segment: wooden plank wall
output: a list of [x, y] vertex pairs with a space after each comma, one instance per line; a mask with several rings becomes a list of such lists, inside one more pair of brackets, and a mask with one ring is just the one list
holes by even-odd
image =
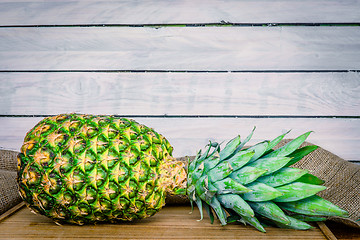
[[133, 118], [155, 129], [167, 137], [174, 147], [174, 156], [193, 155], [211, 139], [221, 142], [238, 134], [247, 135], [253, 127], [258, 126], [252, 142], [273, 138], [291, 129], [290, 138], [309, 130], [315, 131], [308, 140], [350, 161], [360, 163], [360, 48], [360, 1], [309, 1], [234, 1], [171, 1], [167, 0], [127, 1], [94, 0], [90, 1], [48, 1], [32, 0], [12, 1], [0, 0], [0, 148], [18, 150], [27, 131], [44, 116], [67, 112], [120, 115]]

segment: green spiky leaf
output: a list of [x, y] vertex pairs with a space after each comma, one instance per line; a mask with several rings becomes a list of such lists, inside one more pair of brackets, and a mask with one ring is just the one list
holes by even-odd
[[[192, 165], [192, 171], [189, 167], [187, 192], [191, 199], [197, 203], [198, 207], [204, 207], [213, 223], [215, 213], [222, 225], [236, 221], [251, 225], [260, 231], [265, 232], [264, 226], [259, 222], [258, 218], [262, 221], [274, 226], [296, 229], [308, 229], [312, 227], [304, 221], [318, 220], [323, 221], [325, 216], [346, 216], [347, 212], [314, 194], [327, 188], [321, 185], [323, 181], [312, 175], [306, 170], [289, 167], [317, 148], [317, 146], [308, 146], [300, 148], [311, 132], [306, 133], [298, 137], [276, 150], [272, 149], [283, 139], [286, 133], [271, 141], [264, 141], [243, 150], [244, 145], [249, 141], [254, 132], [254, 129], [242, 143], [239, 136], [229, 141], [221, 152], [219, 144], [209, 144], [207, 151], [200, 156], [199, 152], [196, 163]], [[292, 213], [292, 216], [287, 216], [286, 213]], [[201, 218], [204, 213], [200, 212]]]
[[304, 157], [310, 153], [318, 149], [318, 146], [314, 145], [310, 145], [312, 146], [307, 146], [300, 148], [296, 150], [287, 156], [292, 158], [286, 166], [290, 166], [301, 160]]
[[228, 142], [223, 150], [220, 151], [220, 159], [223, 160], [224, 160], [234, 153], [234, 152], [238, 146], [241, 142], [240, 135], [238, 135], [238, 136]]
[[259, 168], [268, 171], [263, 175], [268, 175], [280, 169], [286, 165], [291, 159], [291, 158], [286, 157], [282, 156], [278, 156], [276, 157], [271, 157], [261, 158], [247, 165], [248, 166]]
[[296, 180], [299, 182], [307, 183], [316, 185], [320, 185], [325, 183], [325, 181], [309, 173], [305, 174], [301, 177], [298, 179]]
[[289, 184], [274, 188], [276, 189], [283, 193], [283, 195], [273, 200], [273, 201], [278, 202], [288, 202], [297, 201], [311, 196], [314, 195], [319, 192], [326, 189], [326, 187], [317, 185], [310, 184], [299, 182], [294, 182]]
[[217, 193], [219, 194], [232, 193], [238, 193], [236, 194], [249, 192], [252, 191], [241, 184], [229, 177], [224, 179], [223, 179], [213, 183], [213, 186], [217, 189]]
[[280, 227], [284, 228], [300, 230], [307, 230], [313, 228], [312, 226], [307, 223], [295, 218], [291, 217], [292, 216], [287, 216], [290, 222], [289, 224], [285, 224], [278, 222], [275, 221], [275, 224]]
[[267, 170], [261, 169], [254, 167], [248, 166], [246, 166], [236, 171], [231, 173], [229, 176], [239, 183], [245, 185], [253, 182], [263, 175], [267, 172]]
[[251, 192], [245, 193], [241, 195], [244, 200], [257, 202], [268, 201], [276, 198], [284, 194], [281, 192], [265, 184], [258, 182], [254, 182], [246, 186], [248, 188], [252, 190]]
[[301, 214], [318, 216], [316, 215], [325, 216], [331, 216], [348, 217], [348, 213], [344, 210], [335, 205], [329, 201], [326, 200], [316, 195], [315, 195], [308, 198], [299, 201], [291, 202], [286, 202], [278, 203], [279, 206], [289, 211]]
[[265, 156], [268, 157], [283, 156], [287, 156], [292, 153], [298, 148], [299, 148], [301, 144], [305, 141], [312, 131], [310, 131], [306, 133], [301, 135], [293, 140], [282, 147], [272, 152]]
[[290, 221], [285, 214], [276, 204], [271, 201], [266, 201], [264, 202], [248, 202], [248, 203], [254, 211], [260, 215], [261, 215], [270, 219], [286, 225], [290, 223]]
[[270, 186], [275, 187], [281, 186], [295, 181], [300, 178], [308, 172], [307, 170], [298, 169], [296, 168], [285, 167], [271, 174], [264, 176], [258, 178], [257, 181], [264, 183]]

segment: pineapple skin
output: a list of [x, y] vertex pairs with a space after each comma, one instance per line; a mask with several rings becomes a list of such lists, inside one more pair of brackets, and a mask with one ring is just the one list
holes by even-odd
[[174, 194], [182, 191], [186, 186], [186, 173], [183, 163], [175, 160], [172, 156], [172, 147], [164, 137], [152, 129], [140, 124], [133, 120], [111, 116], [82, 115], [78, 114], [63, 114], [45, 118], [26, 134], [18, 159], [18, 182], [21, 196], [28, 206], [35, 212], [51, 218], [58, 223], [72, 223], [81, 225], [89, 223], [127, 221], [149, 217], [158, 212], [165, 203], [165, 194]]

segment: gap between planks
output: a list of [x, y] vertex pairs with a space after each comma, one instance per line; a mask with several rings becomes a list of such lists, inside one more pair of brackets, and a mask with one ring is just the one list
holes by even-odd
[[332, 22], [324, 23], [326, 22], [308, 23], [279, 23], [275, 22], [263, 23], [237, 23], [227, 22], [223, 22], [211, 23], [173, 23], [161, 24], [163, 23], [153, 24], [82, 24], [74, 25], [67, 24], [61, 25], [62, 24], [44, 25], [39, 24], [35, 25], [0, 25], [0, 28], [35, 28], [72, 27], [70, 28], [77, 27], [130, 27], [147, 27], [152, 28], [175, 27], [295, 27], [299, 26], [314, 27], [330, 27], [328, 26], [337, 27], [355, 27], [360, 26], [360, 22]]

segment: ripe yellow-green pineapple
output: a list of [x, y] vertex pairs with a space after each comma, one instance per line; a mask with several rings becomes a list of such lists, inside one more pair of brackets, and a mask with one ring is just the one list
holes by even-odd
[[57, 222], [69, 222], [79, 224], [92, 223], [100, 221], [111, 221], [140, 219], [151, 216], [158, 212], [165, 203], [165, 195], [185, 187], [186, 179], [186, 174], [183, 164], [172, 157], [172, 148], [165, 138], [153, 130], [132, 120], [108, 116], [79, 115], [75, 114], [65, 114], [57, 116], [45, 118], [27, 133], [18, 158], [19, 162], [18, 180], [21, 196], [31, 209], [53, 219]]
[[195, 202], [199, 208], [202, 217], [204, 208], [212, 220], [217, 217], [222, 225], [236, 221], [247, 223], [265, 233], [263, 224], [296, 229], [308, 229], [312, 227], [305, 221], [323, 221], [325, 216], [348, 216], [346, 211], [317, 196], [316, 193], [325, 189], [321, 180], [305, 171], [290, 166], [318, 147], [314, 146], [300, 147], [311, 132], [303, 134], [282, 147], [273, 149], [284, 138], [285, 133], [271, 141], [264, 141], [246, 149], [245, 144], [251, 139], [252, 133], [241, 142], [240, 135], [231, 140], [221, 149], [218, 143], [209, 143], [204, 153], [198, 152], [197, 156], [186, 167], [183, 162], [177, 161], [172, 157], [172, 148], [165, 138], [153, 130], [132, 120], [110, 116], [67, 114], [44, 118], [28, 132], [18, 158], [19, 163], [18, 180], [21, 195], [29, 207], [36, 212], [52, 218], [56, 222], [61, 223], [66, 222], [78, 224], [96, 223], [102, 221], [127, 221], [149, 217], [159, 211], [164, 204], [167, 193], [187, 195], [191, 203]]

